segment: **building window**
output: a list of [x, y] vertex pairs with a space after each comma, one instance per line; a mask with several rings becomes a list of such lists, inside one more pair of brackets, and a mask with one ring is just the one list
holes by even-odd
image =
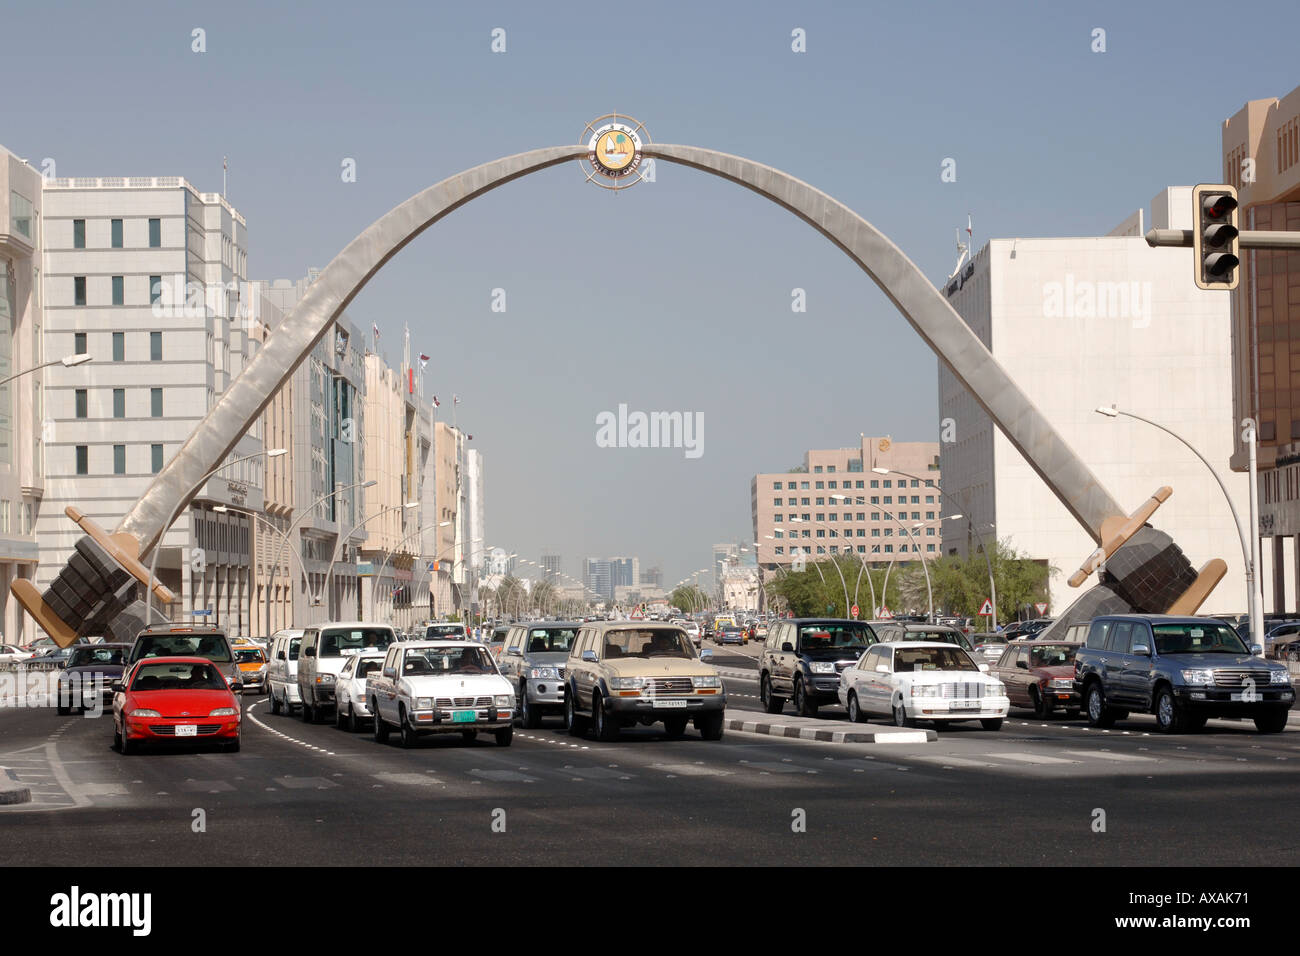
[[88, 415], [88, 396], [87, 389], [76, 389], [74, 393], [74, 405], [75, 409], [74, 414], [77, 419], [86, 419]]
[[124, 304], [124, 276], [111, 276], [112, 290], [112, 304], [120, 306]]
[[773, 516], [773, 523], [782, 523], [782, 516], [778, 514]]
[[803, 480], [800, 484], [800, 490], [809, 490], [809, 482]]
[[873, 505], [877, 505], [880, 503], [879, 496], [870, 496], [870, 503]]
[[822, 481], [816, 481], [815, 484], [816, 489], [824, 490], [826, 484]]
[[[892, 496], [883, 496], [883, 503], [887, 505], [893, 503], [893, 499]], [[873, 501], [874, 503], [874, 498]]]
[[816, 497], [816, 504], [819, 506], [825, 506], [825, 501], [824, 497]]
[[871, 531], [871, 537], [880, 537], [880, 529], [874, 527]]
[[926, 496], [925, 500], [927, 504], [934, 504], [934, 496], [930, 495]]
[[114, 474], [119, 475], [125, 474], [126, 470], [126, 446], [123, 444], [117, 444], [113, 446], [114, 470]]
[[161, 222], [160, 218], [150, 218], [148, 222], [149, 234], [149, 248], [161, 248]]
[[87, 351], [87, 333], [74, 333], [74, 354], [85, 354]]
[[829, 473], [835, 473], [836, 471], [836, 466], [832, 465], [827, 467], [828, 474]]
[[157, 474], [162, 470], [163, 464], [163, 444], [151, 444], [151, 469], [153, 474]]
[[161, 298], [162, 280], [161, 276], [149, 276], [150, 298], [150, 305], [158, 303]]
[[125, 388], [115, 388], [113, 391], [113, 417], [117, 419], [121, 419], [125, 417]]
[[913, 488], [919, 487], [920, 483], [918, 480], [913, 479], [910, 486]]
[[801, 504], [804, 506], [808, 506], [810, 503], [810, 499], [806, 497], [801, 499]]
[[783, 498], [775, 498], [773, 504], [778, 507], [783, 504]]
[[88, 475], [88, 446], [84, 445], [79, 445], [75, 447], [75, 470], [77, 475]]
[[893, 545], [884, 545], [884, 553], [893, 553]]
[[870, 487], [874, 489], [879, 487], [879, 481], [875, 479], [870, 481]]
[[75, 219], [73, 222], [73, 248], [78, 249], [85, 249], [85, 219]]
[[815, 466], [814, 469], [814, 473], [821, 473], [824, 471], [823, 470], [822, 466]]
[[774, 550], [777, 555], [784, 555], [784, 546], [776, 546]]
[[[837, 481], [830, 481], [828, 484], [829, 489], [833, 490], [837, 489]], [[847, 488], [847, 482], [846, 485]]]
[[74, 277], [74, 305], [83, 306], [87, 305], [86, 284], [86, 277], [82, 276]]
[[111, 247], [118, 249], [123, 248], [123, 219], [111, 219]]
[[150, 332], [150, 361], [162, 361], [162, 332]]
[[151, 416], [155, 418], [159, 418], [163, 417], [163, 392], [162, 388], [151, 388]]
[[11, 223], [12, 231], [22, 235], [31, 241], [33, 237], [33, 224], [34, 206], [30, 200], [16, 192], [11, 190]]
[[933, 544], [927, 544], [927, 552], [933, 552], [936, 550], [936, 546]]
[[935, 512], [931, 511], [926, 511], [926, 520], [934, 520]]
[[112, 335], [112, 361], [117, 362], [124, 361], [124, 333], [115, 331]]

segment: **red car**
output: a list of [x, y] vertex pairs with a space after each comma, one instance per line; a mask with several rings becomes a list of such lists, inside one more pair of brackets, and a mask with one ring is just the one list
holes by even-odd
[[1056, 641], [1017, 640], [1009, 643], [997, 662], [990, 669], [990, 675], [999, 678], [1006, 687], [1011, 707], [1030, 707], [1038, 718], [1062, 711], [1071, 719], [1078, 716], [1081, 706], [1079, 694], [1074, 689], [1074, 657], [1079, 645], [1071, 642]]
[[221, 743], [227, 751], [239, 751], [241, 743], [241, 706], [235, 694], [220, 671], [211, 661], [196, 656], [142, 659], [132, 668], [123, 682], [116, 686], [113, 703], [114, 745], [123, 755], [131, 754], [143, 743], [188, 741]]

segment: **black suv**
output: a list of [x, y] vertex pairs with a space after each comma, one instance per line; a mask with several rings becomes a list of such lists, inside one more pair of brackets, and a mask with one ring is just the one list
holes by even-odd
[[801, 618], [782, 620], [771, 624], [759, 662], [761, 700], [768, 714], [781, 714], [785, 700], [790, 699], [801, 716], [815, 717], [820, 704], [837, 703], [841, 671], [854, 664], [868, 647], [879, 641], [871, 625], [861, 621], [846, 619]]

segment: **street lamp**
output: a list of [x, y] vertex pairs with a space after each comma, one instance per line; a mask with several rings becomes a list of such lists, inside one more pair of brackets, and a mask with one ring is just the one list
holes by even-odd
[[[325, 501], [339, 494], [359, 487], [364, 489], [378, 485], [378, 480], [372, 480], [354, 483], [337, 489], [318, 498], [295, 519], [284, 532], [283, 541], [277, 548], [273, 561], [268, 571], [268, 588], [266, 608], [266, 627], [268, 638], [271, 634], [271, 609], [270, 590], [284, 547], [290, 544], [292, 532], [303, 519], [315, 512], [316, 508]], [[310, 596], [310, 580], [308, 576], [307, 587]]]
[[[394, 511], [400, 511], [420, 506], [418, 501], [410, 501], [403, 504], [382, 509], [374, 514], [367, 517], [355, 525], [344, 535], [340, 535], [336, 545], [335, 552], [327, 571], [321, 594], [316, 597], [317, 604], [323, 599], [328, 600], [330, 593], [330, 588], [334, 566], [341, 557], [344, 540], [360, 529], [371, 520]], [[327, 605], [327, 616], [333, 610]]]
[[1253, 533], [1249, 534], [1219, 473], [1201, 453], [1184, 438], [1167, 427], [1135, 413], [1121, 410], [1114, 406], [1102, 406], [1095, 409], [1096, 413], [1111, 418], [1123, 416], [1144, 422], [1175, 438], [1196, 456], [1208, 469], [1223, 493], [1238, 531], [1242, 549], [1248, 593], [1248, 605], [1253, 645], [1258, 645], [1262, 657], [1264, 641], [1262, 601], [1262, 583], [1258, 574], [1258, 536], [1255, 532], [1258, 527], [1256, 488], [1256, 435], [1254, 419], [1244, 419], [1242, 439], [1249, 445], [1250, 461], [1250, 528]]
[[[910, 531], [895, 514], [888, 511], [881, 511], [885, 516], [896, 523], [906, 536], [913, 550], [919, 555], [927, 585], [929, 612], [928, 620], [932, 623], [934, 618], [932, 587], [924, 552], [920, 551], [919, 546], [916, 542], [916, 536], [912, 534], [912, 530], [924, 527], [924, 522], [918, 521], [913, 524]], [[846, 496], [837, 494], [829, 496], [833, 499], [849, 500]], [[859, 497], [855, 503], [865, 503], [865, 498]], [[879, 473], [879, 469], [871, 469]]]
[[2, 387], [15, 379], [39, 370], [60, 364], [66, 367], [73, 367], [93, 361], [93, 356], [88, 353], [78, 353], [37, 365], [11, 375], [0, 381], [0, 387]]
[[[212, 508], [213, 513], [225, 513], [230, 512], [248, 515], [256, 521], [260, 521], [277, 536], [287, 541], [287, 537], [261, 514], [253, 510], [222, 504]], [[297, 558], [304, 581], [307, 581], [307, 573], [301, 557], [295, 550], [291, 549], [287, 552]], [[253, 619], [253, 596], [254, 590], [250, 586], [250, 632]]]
[[[152, 615], [156, 609], [153, 602], [153, 589], [156, 579], [156, 562], [162, 547], [163, 537], [177, 518], [181, 509], [187, 506], [206, 482], [218, 472], [228, 467], [259, 458], [276, 458], [287, 454], [288, 449], [280, 449], [264, 450], [255, 454], [238, 458], [215, 467], [196, 482], [186, 495], [182, 496], [179, 502], [160, 531], [157, 544], [152, 551], [149, 574], [149, 588], [147, 596], [148, 620], [152, 624]], [[89, 361], [88, 357], [82, 361]]]
[[[395, 553], [409, 540], [417, 535], [422, 534], [425, 529], [422, 524], [401, 540], [388, 554], [375, 577], [372, 587], [370, 618], [374, 620], [375, 614], [376, 594], [385, 569]], [[443, 521], [436, 527], [443, 527], [449, 525], [451, 521]], [[408, 503], [401, 507], [408, 508], [415, 503]]]

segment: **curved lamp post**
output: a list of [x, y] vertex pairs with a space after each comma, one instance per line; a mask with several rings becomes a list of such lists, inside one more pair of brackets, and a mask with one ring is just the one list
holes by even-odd
[[[333, 568], [341, 557], [344, 541], [367, 524], [370, 520], [392, 512], [405, 510], [419, 506], [419, 501], [410, 501], [402, 504], [382, 509], [374, 514], [367, 517], [355, 525], [345, 534], [341, 534], [336, 545], [335, 552], [327, 571], [321, 593], [317, 595], [315, 600], [318, 605], [322, 599], [329, 600]], [[326, 612], [328, 616], [331, 612], [327, 604]]]
[[[244, 514], [249, 516], [265, 525], [273, 534], [287, 542], [287, 536], [277, 528], [261, 514], [253, 510], [223, 504], [213, 507], [212, 512], [217, 513], [235, 513]], [[301, 557], [291, 547], [287, 553], [297, 558], [300, 571], [305, 583], [307, 580], [307, 573]], [[250, 610], [250, 626], [253, 617]]]
[[149, 587], [147, 596], [148, 620], [151, 624], [156, 610], [153, 600], [153, 588], [156, 581], [156, 563], [163, 544], [163, 537], [174, 522], [182, 509], [188, 505], [192, 499], [209, 479], [225, 468], [259, 458], [275, 458], [287, 454], [287, 449], [264, 450], [255, 454], [235, 459], [220, 465], [210, 471], [194, 484], [186, 495], [182, 496], [181, 501], [172, 512], [159, 535], [158, 543], [152, 551], [149, 573]]
[[13, 374], [0, 381], [0, 388], [16, 379], [39, 370], [57, 365], [62, 365], [66, 367], [73, 367], [93, 361], [93, 357], [88, 353], [78, 353], [37, 365]]

